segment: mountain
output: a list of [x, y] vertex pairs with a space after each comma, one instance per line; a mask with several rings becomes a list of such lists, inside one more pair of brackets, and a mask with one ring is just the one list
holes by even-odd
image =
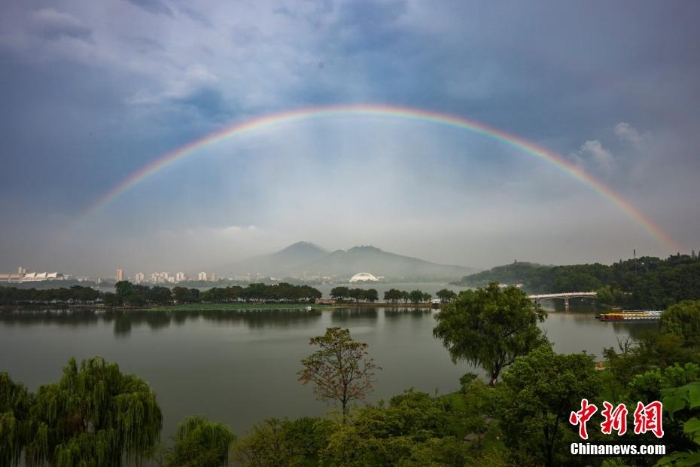
[[327, 255], [329, 252], [312, 243], [302, 241], [293, 244], [275, 253], [255, 256], [239, 262], [228, 263], [215, 268], [218, 273], [225, 275], [231, 275], [253, 273], [259, 273], [272, 276], [284, 276], [289, 274], [296, 270], [303, 265], [317, 260]]
[[276, 277], [310, 275], [335, 276], [348, 279], [358, 272], [367, 272], [377, 276], [383, 276], [389, 279], [410, 278], [456, 279], [478, 271], [477, 269], [453, 265], [441, 265], [416, 258], [387, 252], [372, 246], [356, 246], [346, 251], [338, 250], [330, 253], [311, 243], [299, 242], [273, 254], [257, 256], [243, 262], [229, 264], [227, 268], [221, 269], [223, 275], [251, 273], [259, 273]]

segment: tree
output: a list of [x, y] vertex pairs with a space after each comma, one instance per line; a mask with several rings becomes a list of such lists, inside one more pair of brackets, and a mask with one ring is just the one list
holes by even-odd
[[451, 301], [456, 298], [457, 298], [457, 294], [454, 291], [446, 289], [439, 290], [441, 291], [436, 292], [436, 296], [440, 299], [442, 303], [446, 303]]
[[228, 426], [219, 422], [209, 422], [205, 416], [193, 416], [187, 418], [179, 425], [172, 448], [166, 458], [165, 467], [195, 466], [200, 467], [219, 467], [227, 464], [231, 445], [236, 438]]
[[138, 305], [142, 304], [143, 300], [141, 296], [137, 291], [132, 283], [128, 281], [120, 281], [115, 284], [116, 297], [119, 303], [126, 305]]
[[463, 441], [464, 429], [461, 419], [465, 413], [461, 410], [463, 403], [459, 404], [460, 409], [451, 406], [442, 398], [432, 397], [426, 393], [416, 392], [411, 389], [391, 398], [387, 407], [382, 401], [376, 406], [369, 404], [353, 413], [352, 420], [348, 423], [333, 423], [325, 448], [321, 453], [321, 465], [363, 466], [374, 465], [408, 466], [487, 465], [473, 457], [475, 453], [471, 446]]
[[390, 301], [395, 304], [398, 300], [402, 298], [402, 292], [396, 289], [393, 288], [389, 290], [384, 292], [384, 300], [386, 301]]
[[356, 303], [365, 298], [365, 292], [363, 289], [359, 288], [353, 288], [355, 289], [350, 289], [348, 294], [350, 298], [355, 299]]
[[370, 302], [372, 303], [378, 300], [379, 298], [378, 292], [377, 290], [372, 288], [365, 291], [365, 299]]
[[176, 302], [181, 304], [186, 303], [199, 302], [200, 297], [199, 296], [200, 293], [198, 289], [182, 287], [178, 286], [173, 288], [172, 293], [173, 297]]
[[585, 398], [591, 400], [596, 398], [602, 387], [599, 375], [596, 371], [592, 356], [584, 353], [564, 355], [554, 353], [549, 345], [544, 345], [519, 358], [503, 375], [504, 384], [496, 389], [500, 397], [497, 413], [505, 443], [510, 448], [513, 465], [573, 465], [568, 448], [571, 442], [581, 442], [576, 428], [569, 423], [570, 413], [581, 408], [581, 400]]
[[683, 345], [687, 347], [694, 347], [700, 344], [700, 301], [684, 301], [668, 308], [661, 316], [660, 322], [661, 326], [661, 332], [674, 334], [680, 336], [683, 340]]
[[338, 286], [340, 287], [334, 287], [331, 291], [330, 293], [331, 297], [337, 300], [341, 300], [350, 295], [350, 292], [348, 287]]
[[73, 357], [64, 369], [62, 378], [58, 383], [41, 386], [38, 390], [31, 408], [32, 434], [24, 450], [28, 465], [41, 465], [48, 463], [57, 467], [79, 465], [120, 466], [124, 457], [128, 464], [148, 455], [158, 441], [162, 425], [162, 414], [154, 392], [148, 385], [136, 376], [122, 374], [117, 364], [109, 363], [99, 357], [82, 361], [79, 369]]
[[318, 465], [318, 458], [319, 454], [327, 444], [327, 434], [330, 421], [322, 418], [317, 419], [306, 417], [294, 420], [282, 419], [267, 419], [258, 424], [241, 439], [236, 442], [234, 446], [233, 458], [235, 465], [244, 465], [250, 467], [278, 467]]
[[410, 292], [409, 295], [411, 302], [415, 304], [420, 303], [423, 299], [423, 292], [417, 289]]
[[0, 465], [9, 466], [15, 466], [19, 464], [22, 452], [31, 428], [28, 421], [31, 402], [31, 396], [22, 384], [13, 382], [6, 372], [0, 372]]
[[314, 383], [314, 392], [319, 400], [335, 401], [340, 403], [344, 418], [347, 414], [348, 404], [354, 400], [361, 400], [372, 391], [373, 376], [376, 370], [381, 370], [368, 355], [366, 343], [356, 342], [351, 338], [349, 330], [336, 327], [327, 328], [325, 335], [315, 337], [310, 339], [310, 345], [318, 345], [320, 349], [301, 361], [305, 369], [298, 372], [299, 379], [304, 385], [310, 382]]
[[519, 356], [524, 355], [547, 340], [536, 323], [544, 321], [546, 314], [537, 304], [533, 304], [524, 292], [513, 286], [502, 288], [496, 283], [492, 283], [486, 288], [462, 291], [456, 301], [455, 300], [434, 316], [438, 322], [433, 331], [434, 336], [442, 340], [444, 346], [448, 349], [453, 363], [464, 360], [472, 364], [482, 366], [490, 375], [490, 385], [495, 385], [501, 371]]

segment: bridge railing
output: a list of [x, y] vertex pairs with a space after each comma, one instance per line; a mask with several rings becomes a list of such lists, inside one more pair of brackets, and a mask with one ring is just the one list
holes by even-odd
[[566, 293], [539, 294], [529, 295], [528, 297], [535, 300], [551, 298], [583, 298], [596, 297], [598, 293], [594, 292], [570, 292]]

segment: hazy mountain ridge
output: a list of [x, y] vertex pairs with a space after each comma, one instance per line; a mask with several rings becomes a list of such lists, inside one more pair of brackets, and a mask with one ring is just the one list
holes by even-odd
[[298, 242], [275, 253], [267, 255], [260, 255], [238, 263], [230, 263], [218, 269], [223, 274], [237, 274], [258, 273], [271, 276], [299, 276], [303, 275], [316, 276], [351, 276], [359, 272], [367, 272], [374, 275], [394, 278], [413, 277], [458, 278], [478, 271], [478, 269], [455, 265], [443, 265], [416, 258], [388, 252], [372, 246], [356, 246], [349, 249], [329, 252], [318, 246], [307, 242]]
[[287, 275], [304, 264], [321, 258], [328, 255], [328, 251], [312, 243], [301, 241], [293, 244], [281, 250], [271, 254], [259, 255], [237, 262], [231, 262], [215, 268], [218, 273], [226, 275], [235, 274], [260, 273], [268, 275]]

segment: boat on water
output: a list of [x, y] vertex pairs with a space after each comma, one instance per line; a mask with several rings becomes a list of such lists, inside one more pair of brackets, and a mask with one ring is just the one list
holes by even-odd
[[603, 313], [595, 317], [601, 321], [628, 322], [655, 321], [659, 320], [663, 312], [658, 310], [625, 310], [623, 311], [616, 311], [608, 313]]

